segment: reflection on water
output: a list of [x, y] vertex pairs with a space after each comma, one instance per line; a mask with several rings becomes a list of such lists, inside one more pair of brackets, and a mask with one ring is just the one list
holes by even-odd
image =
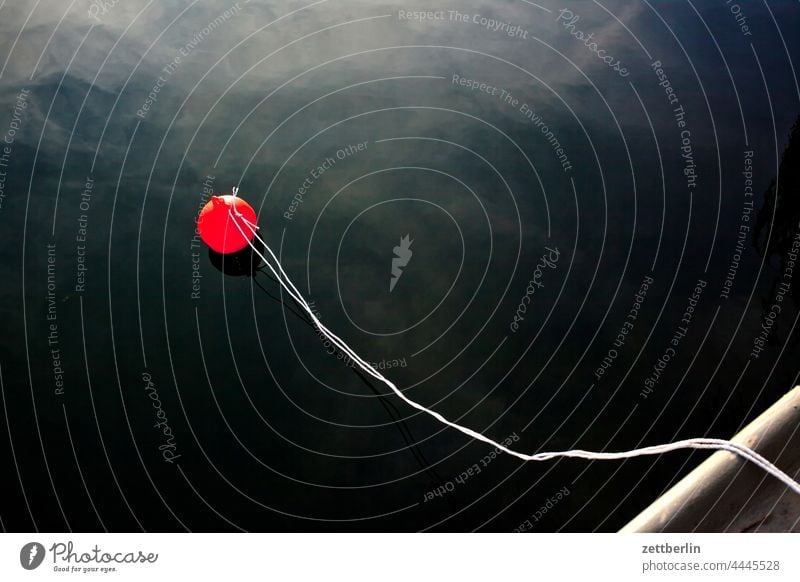
[[[789, 59], [798, 55], [788, 32], [798, 27], [797, 5], [785, 0], [748, 8], [746, 32], [723, 6], [616, 2], [567, 8], [551, 3], [464, 2], [457, 10], [434, 0], [407, 4], [345, 0], [299, 5], [293, 1], [117, 3], [100, 14], [50, 1], [7, 3], [0, 8], [0, 43], [9, 57], [0, 74], [0, 187], [3, 403], [12, 439], [2, 441], [9, 474], [20, 476], [1, 509], [6, 529], [218, 530], [616, 530], [704, 457], [697, 452], [612, 463], [570, 461], [523, 465], [409, 410], [330, 348], [248, 251], [223, 257], [198, 245], [194, 220], [208, 197], [238, 187], [257, 212], [262, 235], [325, 323], [415, 400], [457, 422], [527, 452], [573, 448], [621, 450], [694, 436], [728, 437], [796, 382], [798, 285], [791, 270], [798, 229], [797, 124], [800, 96]], [[162, 462], [160, 417], [168, 418], [179, 460]]]
[[[753, 238], [753, 243], [757, 251], [775, 265], [770, 290], [763, 302], [766, 310], [769, 297], [784, 297], [791, 298], [796, 309], [800, 300], [800, 285], [792, 283], [793, 271], [800, 253], [800, 154], [800, 117], [797, 118], [791, 130], [787, 144], [782, 154], [777, 179], [772, 180], [764, 195], [764, 202], [759, 212]], [[776, 320], [775, 329], [769, 340], [771, 345], [781, 345], [789, 340], [797, 342], [797, 331], [793, 325], [790, 332], [780, 333], [781, 323]]]

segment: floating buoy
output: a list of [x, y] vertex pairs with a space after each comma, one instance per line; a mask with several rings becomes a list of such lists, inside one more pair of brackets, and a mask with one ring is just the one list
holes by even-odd
[[198, 221], [198, 229], [203, 240], [216, 252], [226, 254], [235, 253], [248, 246], [272, 274], [275, 280], [302, 311], [306, 313], [315, 330], [333, 346], [347, 356], [365, 374], [382, 382], [400, 399], [411, 407], [432, 417], [439, 422], [460, 432], [523, 461], [543, 461], [566, 457], [593, 460], [619, 460], [648, 455], [658, 455], [672, 451], [684, 449], [725, 450], [753, 463], [785, 484], [800, 496], [800, 483], [758, 453], [744, 445], [729, 440], [703, 437], [686, 439], [679, 441], [617, 452], [593, 451], [578, 449], [525, 453], [508, 448], [509, 438], [500, 443], [479, 432], [451, 421], [441, 414], [411, 399], [379, 370], [361, 357], [342, 339], [325, 326], [281, 265], [277, 255], [257, 233], [256, 216], [254, 210], [245, 202], [237, 197], [238, 188], [233, 188], [233, 195], [215, 196], [201, 211]]
[[227, 254], [238, 252], [248, 246], [253, 238], [257, 220], [255, 211], [248, 203], [238, 197], [234, 195], [213, 196], [200, 212], [197, 223], [197, 227], [201, 238], [210, 248], [218, 253]]

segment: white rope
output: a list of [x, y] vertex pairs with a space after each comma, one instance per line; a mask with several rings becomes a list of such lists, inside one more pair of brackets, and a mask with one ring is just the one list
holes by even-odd
[[[649, 455], [661, 454], [681, 449], [703, 449], [724, 450], [753, 463], [782, 482], [800, 496], [800, 484], [795, 480], [761, 455], [749, 448], [729, 440], [709, 438], [691, 438], [672, 443], [650, 446], [627, 451], [615, 452], [597, 452], [578, 449], [530, 454], [515, 451], [473, 430], [450, 421], [440, 414], [410, 399], [392, 382], [360, 357], [340, 338], [331, 331], [320, 321], [282, 267], [279, 260], [267, 244], [257, 233], [258, 227], [246, 218], [232, 205], [229, 212], [233, 222], [252, 250], [261, 258], [283, 288], [305, 311], [323, 335], [348, 356], [366, 373], [380, 381], [393, 391], [398, 397], [412, 407], [431, 416], [440, 422], [486, 444], [524, 461], [544, 461], [560, 457], [583, 458], [593, 460], [617, 460]], [[257, 239], [268, 253], [273, 261], [275, 266], [264, 256], [252, 241], [253, 238]], [[247, 235], [238, 222], [237, 217], [253, 232], [251, 236]], [[234, 188], [234, 197], [238, 192], [238, 188]]]

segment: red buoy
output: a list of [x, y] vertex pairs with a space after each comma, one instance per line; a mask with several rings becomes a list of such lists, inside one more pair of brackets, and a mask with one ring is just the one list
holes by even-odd
[[197, 228], [202, 240], [213, 250], [222, 254], [235, 253], [245, 248], [253, 238], [255, 225], [257, 220], [255, 211], [249, 204], [237, 196], [229, 195], [213, 196], [200, 212], [197, 223]]

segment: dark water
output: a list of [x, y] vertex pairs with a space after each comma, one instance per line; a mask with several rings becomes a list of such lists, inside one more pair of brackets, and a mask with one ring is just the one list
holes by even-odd
[[[2, 174], [0, 293], [4, 491], [0, 514], [5, 530], [367, 530], [614, 531], [705, 457], [700, 452], [601, 464], [575, 460], [525, 465], [417, 413], [339, 358], [263, 270], [246, 277], [226, 274], [195, 237], [194, 218], [211, 193], [228, 193], [235, 184], [256, 210], [264, 237], [325, 323], [415, 400], [522, 452], [568, 449], [621, 450], [695, 436], [729, 437], [798, 381], [797, 282], [793, 251], [798, 245], [798, 134], [789, 135], [800, 111], [797, 65], [800, 10], [796, 2], [585, 2], [560, 4], [501, 1], [445, 3], [324, 2], [78, 2], [72, 7], [54, 1], [5, 3], [0, 9]], [[411, 254], [391, 290], [393, 251], [408, 234]], [[431, 11], [423, 22], [412, 11]]]

